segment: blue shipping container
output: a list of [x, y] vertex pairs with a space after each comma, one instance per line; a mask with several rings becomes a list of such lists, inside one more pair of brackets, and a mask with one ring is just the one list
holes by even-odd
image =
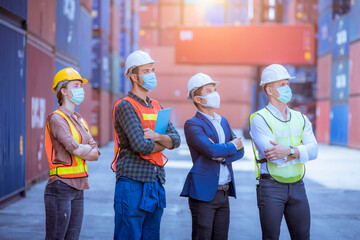
[[354, 1], [350, 1], [354, 4], [351, 5], [350, 18], [350, 42], [356, 41], [356, 40], [360, 39], [360, 0], [356, 0]]
[[249, 24], [248, 13], [248, 11], [247, 6], [229, 5], [228, 8], [228, 24], [233, 25], [240, 25]]
[[80, 22], [81, 27], [80, 40], [80, 57], [79, 61], [80, 73], [82, 77], [87, 78], [90, 82], [91, 80], [92, 73], [91, 62], [91, 53], [90, 49], [92, 48], [92, 20], [91, 16], [85, 8], [81, 7]]
[[157, 4], [158, 2], [158, 0], [141, 0], [141, 4]]
[[318, 5], [318, 10], [320, 14], [325, 10], [332, 7], [332, 0], [319, 0]]
[[132, 18], [132, 40], [134, 44], [134, 42], [138, 43], [139, 41], [140, 24], [140, 19], [139, 14], [137, 14], [133, 13]]
[[318, 37], [318, 55], [320, 56], [325, 54], [331, 51], [332, 47], [332, 43], [331, 39], [332, 33], [332, 9], [329, 9], [329, 10], [319, 17]]
[[332, 57], [333, 59], [337, 59], [350, 56], [349, 55], [349, 50], [350, 46], [349, 37], [350, 28], [349, 15], [345, 15], [347, 16], [338, 17], [334, 22], [333, 27], [333, 40]]
[[119, 91], [125, 95], [127, 95], [127, 92], [125, 92], [125, 83], [127, 80], [126, 76], [125, 75], [125, 68], [123, 67], [121, 67], [119, 72], [120, 76]]
[[95, 30], [99, 30], [103, 31], [108, 37], [110, 34], [110, 0], [94, 0], [92, 1], [93, 17], [93, 29]]
[[249, 2], [249, 0], [227, 0], [228, 4], [240, 4], [247, 5]]
[[121, 31], [120, 34], [120, 58], [125, 61], [128, 55], [131, 53], [132, 49], [132, 41], [130, 33], [129, 33], [125, 31]]
[[331, 86], [331, 98], [332, 102], [341, 102], [345, 100], [348, 100], [349, 96], [349, 59], [345, 59], [347, 60], [340, 60], [332, 63], [332, 67]]
[[26, 20], [27, 18], [27, 11], [28, 1], [26, 0], [15, 0], [17, 1], [11, 0], [0, 0], [0, 7], [1, 7], [14, 14], [21, 17], [21, 18]]
[[79, 48], [80, 50], [79, 36], [80, 28], [79, 30], [80, 22], [80, 1], [70, 0], [57, 0], [56, 9], [56, 41], [55, 45], [56, 49], [69, 56], [75, 59], [79, 59]]
[[93, 36], [92, 55], [92, 84], [93, 88], [100, 88], [106, 90], [110, 90], [110, 59], [109, 44], [108, 40], [106, 36]]
[[208, 25], [214, 26], [215, 25], [224, 25], [225, 23], [225, 10], [223, 5], [212, 5], [210, 6], [206, 6], [205, 11], [205, 24]]
[[348, 132], [349, 131], [348, 126], [349, 123], [348, 119], [349, 113], [349, 106], [347, 105], [333, 105], [332, 107], [331, 105], [330, 122], [330, 143], [336, 145], [348, 146]]
[[11, 195], [24, 191], [25, 183], [25, 158], [26, 152], [25, 145], [26, 114], [25, 116], [26, 102], [25, 104], [26, 94], [26, 41], [24, 33], [14, 31], [0, 24], [0, 36], [7, 36], [5, 37], [0, 37], [0, 77], [1, 81], [0, 94], [0, 121], [1, 125], [0, 138], [0, 201], [4, 200]]

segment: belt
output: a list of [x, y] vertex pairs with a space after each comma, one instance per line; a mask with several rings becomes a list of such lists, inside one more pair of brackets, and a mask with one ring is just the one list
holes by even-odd
[[269, 179], [274, 180], [274, 178], [270, 176], [272, 175], [268, 174], [260, 174], [260, 179]]
[[218, 186], [217, 190], [221, 190], [226, 192], [227, 191], [229, 190], [229, 183], [222, 185], [218, 185]]

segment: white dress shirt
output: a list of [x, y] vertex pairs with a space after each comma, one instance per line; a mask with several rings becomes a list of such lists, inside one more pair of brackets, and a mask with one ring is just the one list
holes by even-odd
[[[281, 159], [278, 159], [272, 162], [276, 164], [278, 168], [287, 166], [299, 163], [306, 163], [307, 161], [316, 159], [318, 154], [318, 145], [316, 140], [312, 129], [312, 125], [308, 118], [304, 114], [305, 124], [303, 134], [302, 145], [298, 146], [297, 147], [299, 151], [299, 158], [297, 158], [288, 162], [284, 163], [287, 159], [287, 156]], [[274, 135], [273, 135], [271, 130], [267, 124], [261, 116], [255, 115], [252, 121], [251, 127], [250, 134], [254, 142], [258, 152], [260, 160], [261, 159], [265, 158], [264, 150], [275, 146], [269, 142], [271, 141], [275, 141]], [[277, 118], [283, 121], [290, 120], [290, 112], [288, 107], [287, 109], [287, 119], [284, 119], [282, 115], [279, 110], [269, 103], [266, 108]], [[266, 166], [266, 163], [262, 163], [260, 169], [260, 174], [268, 173]]]
[[[211, 122], [216, 130], [219, 139], [219, 143], [225, 143], [225, 134], [223, 129], [221, 125], [221, 116], [217, 115], [219, 114], [214, 113], [214, 116], [212, 117], [200, 111], [198, 111], [202, 114]], [[230, 182], [231, 180], [231, 176], [228, 168], [226, 165], [220, 164], [219, 181], [218, 185], [223, 185]]]

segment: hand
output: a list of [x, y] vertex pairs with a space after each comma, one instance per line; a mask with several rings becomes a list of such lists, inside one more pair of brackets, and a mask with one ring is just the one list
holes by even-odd
[[236, 148], [236, 150], [239, 150], [243, 148], [243, 146], [242, 139], [240, 138], [236, 138], [231, 141], [231, 142], [235, 144]]
[[273, 145], [275, 146], [264, 150], [265, 154], [265, 156], [269, 161], [273, 161], [275, 160], [284, 158], [289, 155], [290, 151], [290, 147], [289, 146], [285, 146], [275, 142], [271, 141], [269, 142]]
[[160, 134], [155, 132], [152, 130], [148, 128], [144, 129], [144, 138], [147, 139], [152, 139], [153, 141], [158, 142], [160, 138]]
[[218, 158], [212, 158], [212, 160], [216, 161], [221, 162], [225, 159], [220, 157]]

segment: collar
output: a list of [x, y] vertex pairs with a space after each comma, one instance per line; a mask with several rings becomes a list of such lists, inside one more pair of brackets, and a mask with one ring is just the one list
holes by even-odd
[[221, 120], [221, 116], [217, 114], [214, 112], [214, 116], [212, 117], [198, 110], [198, 112], [202, 114], [204, 116], [211, 121], [218, 120], [220, 121]]
[[[269, 102], [266, 108], [277, 118], [283, 121], [285, 121], [282, 115], [279, 110], [275, 107]], [[287, 122], [290, 118], [290, 110], [287, 106]]]
[[132, 92], [130, 90], [128, 93], [128, 96], [132, 98], [140, 103], [145, 106], [151, 106], [152, 101], [150, 97], [146, 96], [146, 102], [141, 98]]
[[66, 115], [70, 117], [74, 117], [74, 114], [77, 118], [81, 118], [80, 114], [79, 114], [76, 112], [73, 113], [66, 108], [62, 106], [60, 106], [57, 108], [66, 114]]

